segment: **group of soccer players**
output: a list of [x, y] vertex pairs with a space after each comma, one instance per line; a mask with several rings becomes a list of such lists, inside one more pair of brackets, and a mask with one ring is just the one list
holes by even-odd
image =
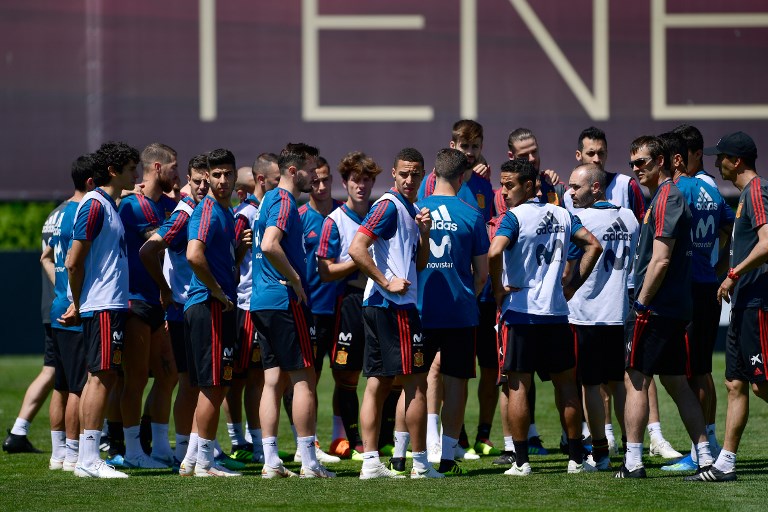
[[[190, 159], [186, 185], [180, 192], [175, 149], [153, 142], [141, 152], [123, 143], [109, 142], [72, 164], [75, 193], [60, 212], [42, 259], [56, 290], [50, 314], [55, 400], [51, 407], [52, 468], [72, 471], [79, 477], [125, 478], [118, 468], [174, 468], [182, 476], [235, 477], [245, 461], [262, 462], [262, 478], [334, 478], [326, 466], [347, 457], [363, 461], [359, 478], [441, 478], [466, 474], [457, 461], [491, 454], [510, 476], [531, 475], [530, 455], [546, 454], [536, 429], [534, 372], [553, 383], [570, 473], [611, 470], [610, 455], [618, 452], [611, 421], [611, 400], [622, 432], [624, 459], [616, 478], [645, 478], [642, 454], [645, 428], [651, 436], [651, 454], [680, 459], [662, 469], [696, 471], [686, 480], [735, 481], [735, 456], [748, 413], [748, 389], [768, 401], [768, 320], [765, 316], [768, 247], [767, 188], [755, 171], [756, 147], [750, 136], [737, 131], [706, 150], [699, 130], [686, 124], [659, 136], [641, 136], [630, 144], [630, 166], [637, 179], [605, 171], [608, 149], [605, 133], [591, 126], [579, 135], [575, 166], [566, 186], [552, 170], [541, 171], [538, 144], [533, 132], [522, 127], [509, 134], [509, 159], [498, 170], [498, 189], [483, 153], [483, 128], [476, 121], [455, 122], [448, 146], [437, 153], [431, 174], [420, 151], [406, 147], [395, 156], [391, 172], [395, 185], [371, 205], [370, 195], [382, 168], [362, 151], [348, 153], [337, 166], [347, 198], [343, 203], [330, 197], [334, 173], [315, 147], [300, 143], [260, 155], [252, 168], [238, 168], [233, 153], [220, 148]], [[733, 303], [726, 350], [728, 418], [722, 450], [716, 441], [712, 356], [722, 298]], [[692, 443], [689, 457], [676, 453], [660, 434], [655, 375], [676, 403]], [[317, 442], [317, 383], [327, 354], [334, 380], [332, 443], [327, 454]], [[299, 475], [284, 467], [276, 436], [283, 402], [296, 439]], [[467, 443], [464, 421], [468, 382], [479, 364], [479, 423], [475, 445]], [[702, 164], [702, 154], [716, 155], [721, 176], [742, 191], [736, 213], [728, 207]], [[3, 445], [7, 451], [25, 451], [27, 420], [19, 419]], [[497, 450], [489, 440], [496, 404], [500, 407], [505, 450]], [[221, 408], [225, 409], [232, 454], [224, 454], [216, 439]], [[106, 462], [98, 455], [105, 423], [110, 452]], [[170, 447], [168, 425], [172, 410], [176, 434], [175, 450]], [[361, 372], [367, 379], [360, 405], [357, 392]], [[150, 375], [154, 382], [142, 409], [142, 399]], [[404, 468], [409, 444], [413, 461], [410, 473]], [[639, 184], [648, 189], [652, 200], [646, 207]], [[143, 168], [143, 182], [135, 188], [137, 164]], [[235, 190], [241, 202], [233, 211], [230, 201]], [[301, 193], [310, 193], [309, 202], [298, 208]]]

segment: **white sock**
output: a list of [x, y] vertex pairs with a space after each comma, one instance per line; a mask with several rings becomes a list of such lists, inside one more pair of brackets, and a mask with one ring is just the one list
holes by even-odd
[[205, 468], [210, 468], [214, 462], [214, 440], [210, 440], [199, 437], [198, 440], [198, 445], [197, 464]]
[[234, 446], [232, 447], [246, 444], [242, 423], [227, 423], [227, 430], [231, 443]]
[[101, 430], [85, 430], [84, 433], [83, 439], [80, 445], [80, 453], [79, 457], [81, 466], [85, 467], [89, 467], [99, 461], [99, 449], [101, 434]]
[[66, 455], [66, 433], [63, 431], [50, 431], [51, 436], [52, 452], [51, 459], [60, 460], [64, 460]]
[[176, 442], [174, 455], [177, 460], [182, 461], [185, 457], [189, 447], [190, 440], [190, 436], [177, 433], [175, 435]]
[[643, 465], [642, 460], [643, 443], [629, 443], [629, 441], [626, 445], [627, 450], [625, 456], [625, 467], [630, 471], [632, 471], [638, 467]]
[[368, 468], [372, 468], [377, 466], [381, 463], [378, 451], [374, 451], [370, 452], [363, 452], [363, 467]]
[[185, 455], [184, 456], [184, 460], [188, 462], [189, 465], [196, 465], [198, 458], [198, 452], [199, 434], [195, 432], [190, 434], [188, 442], [188, 447]]
[[274, 468], [279, 467], [281, 464], [278, 452], [277, 440], [277, 436], [272, 437], [266, 437], [262, 438], [262, 443], [265, 459], [265, 464], [266, 464]]
[[533, 437], [539, 437], [540, 435], [537, 430], [536, 425], [535, 423], [531, 423], [529, 427], [528, 436], [529, 439]]
[[736, 454], [732, 452], [722, 449], [719, 455], [717, 461], [713, 464], [717, 469], [725, 473], [727, 473], [735, 470], [736, 458]]
[[454, 452], [455, 448], [458, 444], [458, 440], [447, 436], [442, 434], [441, 445], [441, 451], [442, 449], [441, 458], [443, 460], [454, 460]]
[[515, 450], [514, 446], [513, 437], [511, 436], [504, 436], [504, 451], [513, 452], [514, 454]]
[[66, 446], [66, 450], [65, 461], [72, 463], [76, 463], [77, 461], [79, 449], [79, 440], [73, 439], [65, 439]]
[[319, 466], [315, 449], [315, 436], [297, 437], [297, 446], [302, 458], [302, 467], [313, 468]]
[[612, 424], [607, 424], [604, 426], [604, 430], [606, 438], [609, 442], [610, 443], [611, 441], [615, 442], [615, 438]]
[[419, 452], [413, 452], [413, 469], [416, 470], [416, 469], [423, 470], [427, 469], [429, 465], [427, 450]]
[[587, 422], [582, 422], [582, 438], [585, 439], [589, 438], [591, 435], [588, 424]]
[[334, 415], [332, 423], [332, 435], [331, 437], [332, 441], [338, 439], [345, 439], [347, 436], [343, 423], [342, 418], [339, 416]]
[[22, 435], [27, 436], [31, 422], [21, 418], [16, 418], [15, 422], [12, 428], [10, 433], [16, 435]]
[[169, 435], [169, 424], [165, 423], [157, 423], [151, 422], [152, 440], [152, 455], [161, 456], [159, 457], [166, 458], [172, 456], [173, 452], [170, 446]]
[[650, 437], [650, 439], [656, 443], [662, 442], [664, 440], [663, 435], [661, 430], [661, 426], [659, 422], [655, 422], [653, 423], [649, 423], [647, 427]]
[[440, 440], [440, 422], [439, 415], [435, 414], [427, 414], [427, 447], [431, 447], [439, 444]]
[[393, 452], [393, 458], [405, 458], [408, 445], [410, 441], [410, 432], [402, 432], [394, 431], [394, 438], [395, 444]]
[[123, 427], [126, 451], [125, 458], [131, 460], [135, 459], [144, 453], [140, 441], [140, 426], [137, 425], [132, 427]]
[[77, 461], [78, 465], [80, 465], [80, 459], [82, 452], [82, 448], [84, 441], [85, 435], [83, 434], [79, 434], [78, 452]]
[[711, 454], [709, 442], [705, 441], [697, 444], [696, 446], [696, 450], [698, 457], [698, 463], [700, 467], [711, 465], [713, 461], [713, 458]]

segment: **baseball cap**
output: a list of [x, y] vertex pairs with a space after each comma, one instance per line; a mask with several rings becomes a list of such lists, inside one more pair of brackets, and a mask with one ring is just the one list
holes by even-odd
[[756, 146], [752, 138], [744, 132], [739, 131], [723, 136], [714, 147], [704, 148], [703, 153], [706, 155], [713, 155], [724, 154], [736, 157], [746, 157], [757, 158], [757, 151]]

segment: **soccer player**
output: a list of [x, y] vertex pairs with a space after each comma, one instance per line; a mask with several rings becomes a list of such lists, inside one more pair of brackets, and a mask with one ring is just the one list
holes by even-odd
[[403, 386], [405, 405], [405, 420], [410, 434], [413, 451], [411, 478], [441, 478], [445, 476], [429, 465], [426, 446], [426, 376], [434, 355], [423, 337], [417, 306], [417, 270], [425, 269], [429, 256], [429, 235], [431, 220], [427, 208], [417, 211], [413, 204], [416, 199], [419, 185], [424, 176], [424, 162], [422, 154], [413, 148], [404, 148], [395, 157], [392, 174], [396, 186], [375, 202], [352, 241], [349, 254], [357, 266], [369, 279], [364, 293], [363, 312], [365, 335], [364, 374], [368, 377], [360, 415], [364, 453], [360, 479], [391, 477], [396, 476], [380, 462], [377, 449], [383, 404], [397, 376]]
[[[502, 185], [514, 206], [505, 216], [491, 243], [489, 254], [489, 264], [494, 293], [501, 311], [500, 332], [504, 346], [504, 371], [507, 376], [509, 391], [508, 415], [513, 435], [516, 457], [515, 463], [505, 474], [525, 477], [532, 472], [528, 461], [529, 405], [527, 394], [534, 371], [546, 371], [551, 376], [558, 398], [556, 402], [567, 431], [569, 454], [568, 473], [594, 471], [595, 467], [584, 463], [584, 453], [581, 438], [581, 414], [574, 372], [575, 358], [572, 335], [568, 326], [568, 307], [566, 301], [590, 274], [603, 249], [595, 237], [564, 209], [538, 200], [536, 187], [538, 172], [529, 160], [517, 159], [503, 163], [502, 170], [508, 172]], [[565, 266], [567, 247], [571, 241], [585, 251], [576, 273], [565, 289], [561, 280]]]
[[[161, 469], [173, 464], [173, 452], [170, 447], [168, 429], [172, 393], [178, 378], [170, 340], [165, 328], [164, 313], [160, 300], [160, 290], [148, 273], [139, 256], [139, 249], [157, 230], [177, 206], [165, 193], [171, 191], [178, 180], [176, 151], [164, 144], [152, 143], [141, 152], [143, 175], [143, 193], [130, 195], [121, 201], [119, 210], [126, 234], [130, 289], [130, 310], [126, 323], [126, 349], [124, 355], [124, 388], [120, 399], [126, 451], [124, 460], [127, 467]], [[144, 454], [139, 435], [143, 393], [151, 370], [154, 379], [150, 411], [153, 444], [151, 457]]]
[[625, 384], [626, 388], [625, 425], [628, 442], [624, 462], [615, 476], [619, 478], [645, 478], [646, 474], [642, 460], [643, 432], [648, 420], [648, 390], [654, 374], [659, 374], [659, 379], [675, 402], [691, 439], [696, 445], [700, 466], [704, 467], [712, 463], [702, 410], [686, 380], [687, 355], [685, 345], [685, 326], [690, 321], [692, 304], [691, 294], [690, 235], [691, 215], [684, 196], [672, 181], [669, 151], [659, 137], [643, 136], [634, 140], [630, 146], [631, 166], [641, 185], [647, 187], [653, 196], [642, 225], [635, 266], [636, 298], [625, 323]]
[[[340, 161], [339, 170], [343, 186], [347, 193], [347, 201], [328, 215], [324, 220], [317, 255], [318, 270], [322, 281], [336, 283], [338, 296], [330, 355], [332, 372], [334, 379], [334, 407], [338, 411], [342, 424], [342, 429], [334, 428], [333, 442], [330, 450], [332, 454], [362, 459], [363, 449], [359, 429], [359, 402], [357, 392], [359, 377], [363, 367], [363, 355], [365, 346], [362, 309], [363, 293], [366, 283], [366, 277], [357, 271], [357, 267], [349, 255], [349, 247], [358, 229], [369, 210], [369, 200], [376, 177], [382, 170], [370, 157], [361, 152], [351, 152]], [[342, 433], [346, 433], [346, 438], [341, 437]]]
[[129, 291], [125, 233], [115, 202], [125, 190], [133, 189], [136, 179], [136, 167], [140, 157], [137, 150], [121, 142], [106, 142], [94, 155], [93, 182], [97, 188], [86, 194], [76, 210], [72, 241], [66, 262], [72, 301], [66, 312], [56, 321], [67, 328], [82, 323], [87, 356], [87, 365], [90, 376], [83, 391], [80, 406], [82, 434], [80, 438], [79, 454], [75, 475], [81, 477], [110, 478], [127, 478], [126, 474], [116, 470], [102, 461], [98, 455], [106, 402], [110, 391], [117, 379], [117, 372], [122, 362]]
[[[197, 447], [197, 433], [192, 434], [192, 423], [199, 390], [190, 384], [187, 348], [184, 336], [184, 309], [192, 276], [192, 271], [186, 257], [188, 225], [191, 216], [196, 206], [208, 194], [209, 186], [206, 176], [208, 172], [207, 158], [204, 154], [193, 157], [188, 164], [187, 175], [190, 195], [184, 194], [169, 218], [140, 248], [140, 257], [148, 273], [159, 287], [161, 305], [166, 313], [166, 322], [173, 349], [174, 358], [179, 376], [179, 385], [173, 409], [176, 443], [174, 458], [174, 467], [179, 466], [186, 454], [190, 443]], [[161, 267], [161, 258], [165, 250], [164, 263]]]
[[88, 191], [93, 190], [93, 159], [91, 155], [84, 155], [77, 158], [72, 165], [71, 175], [75, 189], [73, 196], [65, 203], [65, 207], [51, 238], [41, 257], [44, 266], [53, 266], [55, 277], [54, 289], [55, 295], [50, 308], [50, 314], [55, 362], [54, 398], [51, 399], [49, 414], [51, 427], [52, 453], [48, 468], [54, 470], [75, 471], [79, 449], [80, 422], [79, 417], [79, 400], [87, 378], [86, 355], [81, 326], [64, 326], [54, 321], [65, 313], [70, 304], [67, 294], [68, 286], [67, 271], [65, 265], [66, 256], [71, 243], [75, 213], [79, 203]]
[[442, 376], [443, 393], [441, 453], [439, 457], [439, 472], [448, 475], [462, 475], [466, 473], [454, 460], [466, 404], [468, 379], [475, 377], [476, 328], [479, 322], [479, 313], [476, 297], [483, 290], [488, 276], [487, 255], [489, 243], [483, 216], [478, 210], [457, 196], [466, 173], [475, 176], [463, 151], [451, 148], [438, 151], [434, 168], [435, 184], [432, 195], [418, 202], [420, 208], [426, 208], [431, 212], [430, 253], [427, 265], [418, 278], [418, 302], [425, 338], [433, 349], [440, 348], [430, 368], [430, 377], [433, 372]]
[[[584, 402], [592, 438], [592, 464], [599, 470], [610, 469], [609, 444], [604, 427], [606, 413], [600, 387], [607, 384], [613, 392], [619, 422], [623, 433], [624, 385], [624, 321], [630, 308], [626, 291], [639, 234], [639, 224], [632, 210], [611, 204], [605, 198], [606, 183], [610, 179], [598, 163], [589, 163], [576, 166], [569, 180], [569, 203], [577, 208], [582, 225], [596, 236], [604, 250], [593, 271], [569, 301], [569, 320], [578, 344], [578, 376], [584, 390]], [[604, 300], [604, 297], [622, 298], [623, 300]]]
[[180, 475], [189, 475], [193, 465], [196, 477], [232, 477], [241, 475], [216, 463], [214, 459], [214, 444], [219, 418], [219, 410], [232, 379], [235, 361], [236, 327], [235, 307], [236, 295], [236, 266], [251, 244], [250, 231], [245, 231], [239, 241], [235, 238], [234, 221], [230, 208], [230, 202], [236, 167], [234, 155], [228, 149], [215, 149], [207, 154], [207, 172], [205, 177], [209, 184], [208, 193], [195, 208], [189, 220], [186, 256], [193, 273], [184, 310], [184, 328], [187, 345], [191, 351], [189, 374], [191, 385], [200, 388], [195, 416], [198, 433], [198, 448], [195, 461], [191, 460], [195, 450], [189, 450], [179, 469]]
[[726, 385], [728, 392], [728, 404], [724, 445], [717, 459], [711, 468], [686, 478], [694, 481], [717, 482], [736, 480], [736, 455], [749, 415], [749, 390], [764, 401], [768, 401], [768, 385], [765, 380], [768, 373], [768, 352], [764, 341], [764, 328], [766, 321], [764, 306], [768, 297], [768, 227], [766, 216], [768, 209], [768, 184], [760, 178], [755, 169], [757, 150], [753, 139], [743, 132], [735, 132], [722, 137], [715, 146], [704, 150], [704, 154], [717, 156], [716, 164], [724, 180], [731, 182], [741, 191], [734, 224], [730, 268], [717, 293], [718, 301], [730, 302], [732, 314], [726, 341]]
[[311, 315], [307, 302], [306, 256], [304, 250], [303, 229], [295, 201], [301, 193], [311, 191], [317, 164], [318, 149], [302, 143], [286, 145], [279, 157], [280, 180], [277, 188], [267, 192], [261, 205], [258, 223], [258, 233], [263, 257], [258, 273], [254, 267], [251, 306], [253, 321], [258, 332], [265, 336], [261, 340], [261, 351], [265, 381], [259, 410], [262, 430], [265, 461], [262, 471], [262, 478], [279, 478], [297, 476], [284, 467], [278, 455], [277, 438], [280, 400], [286, 387], [285, 373], [293, 390], [293, 417], [302, 464], [300, 475], [305, 478], [326, 478], [336, 476], [317, 461], [315, 444], [316, 414], [315, 396], [316, 378], [313, 368], [312, 343], [309, 326]]

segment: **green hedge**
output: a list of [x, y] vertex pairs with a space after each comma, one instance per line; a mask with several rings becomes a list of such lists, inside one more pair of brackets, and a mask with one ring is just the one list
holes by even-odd
[[11, 201], [0, 203], [0, 250], [41, 250], [41, 230], [47, 216], [59, 203], [54, 201], [44, 202]]

